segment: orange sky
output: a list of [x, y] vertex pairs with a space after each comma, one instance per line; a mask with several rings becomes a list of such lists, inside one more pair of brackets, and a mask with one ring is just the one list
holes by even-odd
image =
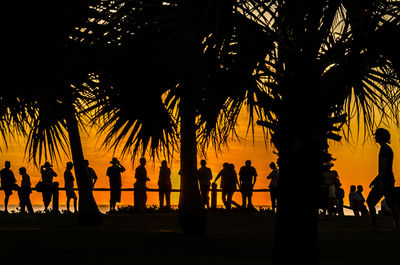
[[[334, 169], [337, 170], [346, 193], [345, 204], [348, 204], [348, 193], [350, 185], [363, 185], [365, 198], [369, 191], [368, 186], [370, 182], [377, 174], [377, 155], [380, 147], [371, 141], [364, 142], [361, 135], [358, 141], [336, 143], [332, 143], [330, 151], [336, 159]], [[217, 155], [212, 151], [208, 151], [208, 165], [212, 170], [214, 178], [222, 167], [223, 162], [234, 163], [237, 171], [243, 165], [245, 160], [250, 159], [257, 170], [258, 176], [255, 188], [265, 188], [269, 185], [266, 177], [269, 172], [268, 164], [272, 161], [276, 161], [272, 146], [265, 146], [261, 128], [256, 128], [255, 133], [254, 146], [251, 135], [241, 142], [232, 142], [228, 148], [224, 148], [222, 153]], [[100, 149], [100, 142], [94, 130], [90, 130], [88, 135], [82, 134], [82, 141], [84, 145], [84, 152], [91, 165], [95, 170], [99, 178], [96, 187], [108, 187], [108, 179], [105, 173], [113, 154]], [[40, 173], [32, 164], [28, 164], [24, 158], [24, 142], [21, 138], [18, 143], [10, 141], [8, 150], [1, 144], [3, 150], [0, 154], [0, 166], [3, 167], [5, 160], [10, 160], [15, 176], [20, 184], [21, 178], [18, 174], [18, 167], [26, 166], [33, 186], [40, 180]], [[397, 153], [400, 148], [400, 142], [398, 130], [391, 127], [392, 137], [392, 147], [395, 153], [394, 162], [394, 170], [396, 183], [400, 183], [399, 160]], [[129, 157], [121, 161], [127, 170], [122, 177], [123, 187], [132, 187], [134, 182], [134, 168]], [[151, 188], [157, 188], [158, 169], [161, 161], [149, 161], [147, 166], [148, 174], [151, 180], [147, 185]], [[179, 188], [179, 156], [176, 154], [171, 166], [173, 188]], [[254, 193], [254, 205], [270, 205], [269, 193]], [[65, 158], [59, 165], [53, 165], [59, 176], [54, 180], [60, 182], [61, 186], [64, 186], [63, 174], [64, 166], [69, 159]], [[99, 205], [109, 204], [109, 192], [95, 192], [95, 197]], [[239, 136], [245, 138], [247, 126], [244, 113], [238, 127]], [[129, 192], [123, 192], [121, 204], [133, 204], [133, 194]], [[148, 204], [158, 204], [158, 193], [148, 192]], [[42, 204], [41, 194], [34, 192], [31, 196], [33, 204]], [[15, 192], [10, 199], [10, 204], [18, 204], [18, 199]], [[172, 204], [178, 204], [178, 193], [172, 193]], [[60, 191], [60, 204], [65, 204], [65, 193]], [[237, 202], [241, 202], [241, 197], [238, 191], [233, 198]], [[4, 199], [4, 193], [0, 191], [0, 205]]]

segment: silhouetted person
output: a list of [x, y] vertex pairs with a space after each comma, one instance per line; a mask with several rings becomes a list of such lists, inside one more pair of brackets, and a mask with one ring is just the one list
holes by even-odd
[[145, 167], [146, 163], [146, 159], [144, 158], [140, 158], [139, 163], [140, 161], [140, 165], [136, 168], [135, 173], [135, 177], [136, 181], [134, 185], [135, 190], [134, 193], [134, 205], [138, 212], [144, 212], [146, 208], [147, 195], [146, 192], [147, 187], [146, 186], [146, 182], [150, 180], [147, 176], [147, 171]]
[[257, 173], [255, 168], [251, 166], [251, 162], [252, 161], [248, 160], [245, 162], [245, 166], [241, 167], [241, 168], [239, 172], [240, 179], [239, 177], [240, 183], [240, 190], [242, 194], [242, 202], [243, 200], [242, 207], [245, 208], [251, 208], [253, 207], [252, 202], [253, 188], [256, 181]]
[[279, 170], [274, 162], [271, 162], [270, 165], [269, 165], [272, 171], [270, 173], [266, 178], [271, 180], [269, 186], [271, 202], [272, 206], [272, 210], [275, 212], [277, 206], [278, 192], [278, 186], [279, 174]]
[[202, 165], [201, 166], [198, 170], [198, 177], [200, 186], [200, 190], [203, 202], [206, 207], [209, 208], [209, 196], [210, 188], [212, 177], [212, 173], [211, 169], [206, 166], [206, 160], [202, 159], [200, 163]]
[[93, 168], [89, 166], [89, 162], [88, 160], [84, 160], [87, 167], [88, 174], [90, 179], [91, 187], [92, 188], [94, 188], [94, 186], [98, 179], [97, 174], [96, 174], [94, 169]]
[[170, 208], [170, 196], [172, 188], [171, 177], [170, 179], [171, 174], [171, 170], [169, 169], [167, 165], [167, 161], [163, 160], [160, 167], [158, 183], [159, 189], [159, 196], [160, 208], [161, 210], [164, 206], [164, 197], [165, 199], [167, 208]]
[[72, 173], [73, 165], [73, 163], [71, 162], [67, 162], [66, 167], [64, 174], [65, 188], [67, 200], [66, 202], [67, 212], [70, 212], [70, 200], [73, 199], [74, 208], [74, 212], [77, 212], [77, 197], [74, 190], [74, 177]]
[[110, 212], [114, 211], [116, 206], [116, 202], [120, 202], [121, 198], [121, 188], [122, 186], [121, 173], [125, 171], [125, 169], [120, 163], [117, 158], [114, 157], [110, 162], [112, 165], [107, 169], [107, 173], [105, 174], [109, 177], [110, 189]]
[[52, 166], [49, 162], [45, 162], [45, 164], [41, 167], [42, 187], [42, 195], [45, 208], [45, 212], [48, 212], [48, 207], [50, 204], [55, 187], [53, 182], [53, 178], [57, 176], [57, 175], [52, 168]]
[[355, 185], [351, 185], [349, 195], [349, 200], [350, 206], [352, 209], [355, 216], [360, 216], [360, 206], [358, 201], [356, 197], [357, 196], [356, 191], [356, 187]]
[[22, 176], [21, 185], [20, 189], [19, 189], [18, 193], [20, 200], [21, 213], [25, 213], [25, 208], [27, 209], [28, 213], [32, 214], [34, 211], [31, 203], [30, 196], [31, 192], [32, 194], [30, 177], [27, 173], [25, 167], [21, 167], [19, 170], [19, 174]]
[[236, 190], [236, 189], [238, 182], [237, 175], [233, 164], [225, 163], [223, 165], [223, 169], [219, 172], [215, 179], [213, 183], [217, 183], [216, 182], [220, 177], [221, 179], [220, 186], [222, 190], [222, 200], [226, 209], [229, 210], [231, 209], [232, 199], [233, 195]]
[[394, 183], [395, 181], [393, 171], [393, 151], [389, 145], [390, 141], [390, 134], [387, 130], [382, 128], [378, 128], [375, 133], [375, 141], [380, 145], [380, 149], [378, 159], [378, 176], [371, 182], [370, 186], [371, 190], [368, 196], [367, 201], [370, 213], [372, 224], [371, 230], [377, 230], [376, 212], [375, 205], [385, 196], [386, 203], [392, 211], [394, 222], [394, 228], [396, 232], [400, 232], [399, 223], [399, 210], [395, 203], [395, 198]]
[[339, 180], [335, 187], [336, 195], [336, 204], [337, 212], [339, 216], [344, 216], [344, 211], [343, 207], [344, 203], [343, 198], [344, 200], [345, 194], [344, 190], [341, 186], [343, 185], [340, 182]]
[[365, 206], [365, 201], [366, 201], [362, 193], [363, 191], [363, 189], [362, 185], [358, 185], [357, 187], [356, 194], [355, 192], [356, 196], [357, 205], [362, 216], [366, 216], [368, 215], [368, 211], [366, 205]]
[[5, 195], [4, 204], [4, 212], [8, 213], [8, 204], [9, 198], [12, 194], [12, 190], [18, 190], [18, 185], [15, 183], [17, 182], [13, 173], [11, 169], [11, 165], [10, 161], [5, 161], [5, 168], [3, 168], [0, 172], [1, 186], [4, 190]]
[[381, 202], [381, 210], [379, 212], [380, 215], [383, 215], [388, 216], [392, 215], [392, 212], [390, 208], [387, 204], [385, 199], [384, 198]]
[[328, 210], [328, 215], [330, 216], [334, 215], [335, 210], [336, 198], [336, 193], [335, 186], [338, 181], [338, 176], [337, 171], [330, 169], [333, 167], [333, 163], [329, 162], [330, 163], [325, 163], [323, 166], [323, 171], [321, 189], [322, 187], [322, 197], [321, 199], [323, 204], [322, 206], [324, 216]]

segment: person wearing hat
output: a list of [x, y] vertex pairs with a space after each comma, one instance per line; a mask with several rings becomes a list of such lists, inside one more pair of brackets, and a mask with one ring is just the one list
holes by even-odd
[[70, 200], [73, 199], [74, 201], [74, 212], [77, 212], [77, 197], [74, 191], [74, 177], [72, 173], [73, 165], [73, 163], [71, 162], [67, 162], [66, 167], [66, 169], [64, 173], [65, 188], [66, 192], [67, 202], [66, 201], [67, 212], [70, 212]]
[[5, 161], [5, 168], [3, 168], [0, 172], [1, 186], [3, 189], [5, 194], [4, 203], [4, 212], [8, 213], [8, 204], [9, 198], [12, 194], [12, 190], [18, 190], [18, 185], [15, 183], [17, 182], [13, 173], [11, 169], [11, 165], [10, 161]]
[[120, 202], [121, 198], [121, 188], [122, 184], [121, 177], [121, 173], [125, 171], [125, 169], [120, 163], [117, 158], [113, 158], [110, 162], [112, 165], [107, 169], [107, 173], [105, 174], [109, 177], [110, 189], [110, 212], [114, 211], [117, 202]]
[[395, 181], [393, 171], [393, 159], [394, 155], [392, 150], [389, 145], [390, 141], [390, 134], [387, 130], [382, 128], [378, 128], [374, 134], [376, 142], [380, 145], [380, 149], [378, 159], [378, 176], [373, 180], [369, 186], [371, 190], [367, 198], [367, 203], [370, 213], [372, 223], [371, 230], [377, 230], [377, 221], [375, 205], [384, 197], [388, 205], [392, 211], [393, 218], [394, 222], [394, 228], [396, 232], [400, 232], [399, 221], [399, 210], [396, 204], [394, 186]]
[[54, 186], [53, 179], [55, 177], [57, 177], [57, 175], [52, 168], [53, 167], [49, 162], [45, 162], [45, 164], [41, 166], [42, 189], [42, 195], [45, 208], [45, 212], [48, 212], [48, 207], [50, 204], [54, 190]]

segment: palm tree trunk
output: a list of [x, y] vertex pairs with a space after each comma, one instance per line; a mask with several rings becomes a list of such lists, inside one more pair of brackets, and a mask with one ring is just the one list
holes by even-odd
[[184, 233], [188, 235], [204, 235], [206, 228], [206, 218], [204, 206], [201, 199], [197, 177], [197, 143], [196, 136], [195, 113], [195, 108], [192, 100], [192, 96], [187, 90], [181, 98], [180, 108], [181, 114], [181, 182], [179, 204], [179, 213], [180, 225]]
[[86, 166], [84, 162], [84, 158], [82, 145], [77, 121], [74, 108], [73, 109], [72, 104], [67, 114], [68, 116], [66, 120], [70, 144], [76, 179], [79, 192], [79, 224], [84, 225], [96, 225], [100, 224], [101, 220], [101, 215], [93, 195], [92, 191], [90, 187], [90, 180]]
[[322, 112], [316, 114], [315, 109], [310, 108], [310, 104], [306, 106], [292, 103], [285, 105], [284, 112], [280, 117], [279, 138], [278, 142], [280, 174], [279, 185], [278, 206], [276, 218], [274, 256], [274, 264], [292, 264], [294, 258], [298, 264], [319, 264], [318, 226], [318, 211], [319, 187], [322, 174], [322, 168], [324, 144], [323, 122], [324, 122]]

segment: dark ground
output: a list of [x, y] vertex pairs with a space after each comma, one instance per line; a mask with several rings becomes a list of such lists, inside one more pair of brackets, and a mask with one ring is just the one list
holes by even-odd
[[[0, 264], [271, 264], [272, 256], [273, 216], [269, 214], [239, 213], [208, 213], [208, 235], [204, 238], [192, 238], [184, 236], [179, 229], [176, 214], [157, 213], [137, 215], [133, 214], [105, 215], [103, 224], [98, 227], [78, 227], [75, 215], [36, 215], [32, 216], [6, 215], [0, 213]], [[379, 217], [381, 232], [368, 232], [369, 219], [346, 216], [320, 221], [321, 265], [344, 264], [367, 265], [376, 264], [395, 265], [400, 264], [400, 236], [391, 232], [391, 217]]]

